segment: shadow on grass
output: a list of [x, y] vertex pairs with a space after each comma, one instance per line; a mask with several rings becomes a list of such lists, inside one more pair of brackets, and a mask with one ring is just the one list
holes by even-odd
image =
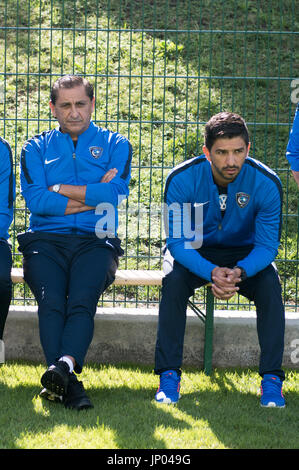
[[[298, 408], [299, 402], [299, 393], [294, 391], [288, 391], [284, 393], [286, 400], [286, 407], [282, 409], [264, 408], [260, 406], [259, 388], [250, 384], [241, 391], [237, 389], [229, 377], [230, 372], [220, 371], [220, 376], [211, 375], [211, 383], [217, 387], [215, 391], [209, 390], [187, 394], [180, 400], [178, 407], [185, 413], [198, 419], [203, 419], [207, 421], [215, 436], [226, 448], [233, 449], [298, 449], [299, 442], [298, 425], [299, 412]], [[237, 379], [242, 380], [242, 371]]]
[[[100, 433], [107, 433], [107, 448], [124, 449], [162, 449], [166, 447], [164, 442], [154, 436], [155, 427], [159, 425], [181, 430], [189, 426], [184, 421], [173, 417], [166, 410], [158, 409], [152, 401], [154, 389], [142, 386], [138, 390], [134, 390], [124, 385], [110, 388], [100, 381], [101, 371], [99, 367], [92, 367], [92, 371], [99, 374], [99, 387], [88, 387], [88, 372], [84, 383], [88, 394], [94, 405], [94, 409], [79, 411], [65, 409], [63, 405], [40, 399], [39, 394], [42, 387], [38, 384], [32, 386], [27, 384], [11, 387], [0, 382], [0, 392], [1, 402], [4, 412], [0, 416], [0, 448], [13, 449], [28, 447], [31, 438], [35, 449], [39, 441], [44, 449], [45, 448], [55, 448], [53, 436], [60, 426], [65, 426], [68, 434], [73, 432], [78, 434], [74, 437], [74, 448], [91, 448], [83, 434], [90, 434], [91, 438], [95, 443], [95, 448], [102, 448], [96, 445], [96, 433], [99, 433], [98, 443], [105, 442], [105, 437], [100, 438]], [[67, 448], [72, 448], [72, 437], [66, 437], [67, 443]], [[38, 436], [44, 434], [50, 438], [48, 447], [44, 437], [39, 440]], [[64, 443], [57, 438], [57, 448], [66, 447]], [[82, 447], [79, 446], [78, 427], [82, 437]], [[126, 366], [126, 370], [130, 368]]]
[[[226, 371], [220, 371], [209, 378], [211, 387], [186, 394], [182, 387], [182, 397], [178, 404], [169, 406], [157, 405], [153, 400], [155, 388], [142, 384], [135, 388], [122, 384], [110, 387], [100, 380], [101, 367], [91, 366], [89, 370], [99, 375], [99, 387], [86, 387], [89, 395], [94, 404], [94, 409], [80, 412], [65, 409], [63, 405], [42, 401], [38, 396], [41, 386], [37, 385], [20, 385], [13, 387], [0, 383], [1, 406], [3, 410], [0, 416], [0, 447], [4, 449], [29, 448], [32, 441], [34, 448], [82, 448], [153, 449], [180, 448], [181, 442], [187, 449], [189, 432], [192, 437], [189, 448], [201, 448], [200, 440], [196, 442], [197, 432], [202, 436], [202, 431], [197, 431], [197, 426], [200, 420], [208, 424], [207, 432], [212, 435], [211, 443], [217, 447], [217, 440], [223, 448], [236, 449], [273, 448], [298, 448], [298, 412], [299, 394], [292, 391], [287, 394], [287, 408], [283, 410], [264, 409], [260, 408], [256, 390], [237, 390]], [[151, 374], [150, 367], [134, 367], [134, 371]], [[115, 368], [130, 370], [130, 366], [121, 365]], [[162, 429], [161, 434], [157, 433], [157, 429]]]

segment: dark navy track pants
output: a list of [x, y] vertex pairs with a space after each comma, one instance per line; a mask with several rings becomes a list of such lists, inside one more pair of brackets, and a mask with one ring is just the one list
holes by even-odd
[[94, 318], [99, 298], [104, 291], [115, 279], [115, 274], [118, 264], [118, 256], [117, 251], [110, 242], [106, 245], [105, 240], [99, 239], [95, 236], [81, 236], [69, 234], [27, 233], [18, 237], [20, 249], [23, 253], [24, 273], [24, 278], [33, 292], [38, 304], [40, 338], [48, 366], [63, 355], [69, 355], [74, 357], [76, 361], [75, 371], [81, 373], [84, 360], [93, 336], [94, 326]]
[[3, 339], [4, 330], [7, 317], [12, 296], [12, 286], [11, 275], [12, 259], [11, 250], [10, 246], [6, 240], [0, 240], [0, 339]]
[[[180, 371], [183, 357], [183, 348], [186, 320], [186, 312], [188, 300], [194, 293], [195, 289], [207, 284], [206, 280], [199, 278], [174, 260], [173, 270], [163, 278], [161, 301], [159, 311], [159, 317], [155, 356], [155, 370], [157, 374], [170, 369]], [[255, 303], [257, 318], [257, 331], [260, 348], [259, 374], [271, 373], [279, 376], [284, 381], [285, 375], [281, 368], [284, 346], [285, 317], [281, 293], [281, 287], [277, 271], [273, 266], [269, 265], [264, 270], [240, 283], [239, 293]]]

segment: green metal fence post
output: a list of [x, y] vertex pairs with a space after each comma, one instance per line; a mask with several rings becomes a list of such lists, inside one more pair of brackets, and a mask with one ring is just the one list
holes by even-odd
[[206, 375], [210, 375], [212, 368], [213, 344], [213, 339], [214, 317], [214, 297], [210, 286], [208, 286], [206, 293], [206, 309], [205, 328], [205, 332], [204, 355], [204, 370]]

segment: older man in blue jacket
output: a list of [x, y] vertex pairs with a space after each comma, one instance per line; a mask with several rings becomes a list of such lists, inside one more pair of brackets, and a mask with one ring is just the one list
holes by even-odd
[[224, 112], [213, 116], [206, 125], [204, 155], [184, 162], [172, 170], [167, 179], [164, 194], [167, 247], [174, 260], [173, 268], [163, 280], [156, 348], [155, 372], [160, 375], [160, 386], [156, 394], [156, 401], [164, 403], [176, 403], [180, 396], [180, 382], [187, 303], [196, 288], [211, 282], [214, 296], [221, 299], [229, 299], [237, 292], [255, 302], [257, 316], [257, 328], [261, 351], [259, 371], [263, 379], [261, 405], [283, 407], [285, 403], [281, 393], [284, 374], [281, 367], [284, 344], [284, 311], [278, 274], [272, 263], [276, 257], [280, 240], [282, 200], [282, 188], [278, 176], [269, 168], [248, 156], [250, 146], [247, 126], [241, 117], [233, 113]]
[[295, 180], [299, 188], [299, 102], [296, 109], [296, 110], [294, 119], [287, 146], [286, 155], [288, 161], [291, 167], [292, 172]]
[[96, 126], [91, 119], [95, 103], [92, 85], [84, 78], [77, 76], [63, 76], [54, 83], [51, 93], [50, 107], [53, 115], [58, 120], [59, 128], [37, 135], [25, 143], [21, 156], [21, 180], [22, 194], [31, 213], [29, 230], [18, 237], [20, 248], [24, 256], [24, 277], [37, 299], [41, 342], [48, 366], [41, 379], [44, 388], [41, 395], [53, 400], [62, 401], [66, 407], [79, 409], [92, 407], [91, 402], [87, 396], [82, 383], [78, 381], [74, 372], [80, 373], [93, 335], [94, 316], [100, 295], [113, 282], [118, 264], [118, 258], [123, 252], [117, 233], [118, 220], [117, 207], [120, 201], [128, 196], [132, 153], [131, 145], [127, 139], [118, 133]]
[[13, 161], [11, 148], [7, 141], [0, 137], [0, 320], [1, 360], [4, 361], [4, 348], [3, 337], [5, 325], [10, 305], [12, 292], [11, 273], [12, 260], [11, 249], [9, 242], [9, 235], [8, 231], [13, 218], [13, 204], [15, 196], [15, 181], [13, 171]]

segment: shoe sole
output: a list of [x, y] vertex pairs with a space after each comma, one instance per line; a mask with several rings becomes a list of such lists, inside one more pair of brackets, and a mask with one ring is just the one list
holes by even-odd
[[61, 396], [65, 395], [67, 391], [67, 387], [63, 378], [55, 369], [51, 370], [47, 370], [43, 375], [41, 379], [41, 383], [43, 387], [57, 395]]
[[174, 404], [178, 403], [178, 399], [177, 401], [173, 401], [169, 399], [163, 399], [165, 400], [161, 401], [156, 400], [157, 403], [165, 404], [167, 405]]
[[261, 404], [260, 406], [262, 407], [275, 408], [285, 408], [285, 405], [278, 405], [273, 402], [271, 402], [266, 405]]
[[80, 404], [79, 405], [71, 404], [65, 404], [65, 408], [70, 409], [76, 410], [79, 411], [85, 409], [89, 409], [94, 408], [94, 407], [91, 402], [87, 399], [88, 400], [82, 400]]
[[62, 403], [63, 401], [63, 397], [56, 394], [44, 388], [39, 394], [39, 395], [41, 398], [51, 402]]
[[178, 400], [175, 401], [170, 399], [170, 398], [165, 396], [163, 399], [157, 399], [155, 396], [155, 400], [157, 403], [168, 404], [174, 404], [178, 403], [178, 402], [181, 397], [181, 395], [179, 395]]

